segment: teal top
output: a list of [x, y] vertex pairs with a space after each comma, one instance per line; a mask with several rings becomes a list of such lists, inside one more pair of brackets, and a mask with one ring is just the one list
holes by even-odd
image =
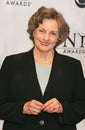
[[36, 64], [36, 68], [37, 76], [40, 86], [43, 96], [45, 91], [45, 90], [48, 82], [51, 70], [51, 65], [47, 66], [38, 64]]

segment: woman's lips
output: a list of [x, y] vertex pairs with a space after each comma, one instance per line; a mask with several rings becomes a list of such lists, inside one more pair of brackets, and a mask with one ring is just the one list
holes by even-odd
[[40, 42], [40, 44], [44, 46], [48, 46], [50, 44], [47, 42]]

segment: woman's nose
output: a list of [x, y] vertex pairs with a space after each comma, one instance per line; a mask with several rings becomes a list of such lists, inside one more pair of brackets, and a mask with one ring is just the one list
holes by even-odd
[[47, 32], [44, 36], [44, 38], [46, 41], [49, 40], [49, 34]]

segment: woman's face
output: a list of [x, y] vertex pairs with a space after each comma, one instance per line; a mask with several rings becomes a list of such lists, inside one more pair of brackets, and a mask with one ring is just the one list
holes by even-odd
[[35, 29], [33, 33], [34, 40], [34, 44], [35, 48], [39, 50], [40, 51], [44, 52], [53, 51], [53, 50], [56, 45], [57, 40], [58, 42], [58, 36], [59, 38], [58, 33], [58, 25], [56, 21], [57, 20], [51, 19], [44, 19], [42, 23], [38, 26], [39, 27]]

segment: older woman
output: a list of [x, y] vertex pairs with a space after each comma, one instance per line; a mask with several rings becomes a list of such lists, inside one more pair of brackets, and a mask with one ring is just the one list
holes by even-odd
[[31, 17], [28, 23], [28, 27], [27, 32], [29, 33], [30, 37], [34, 44], [34, 47], [30, 51], [19, 54], [13, 55], [6, 57], [1, 68], [0, 73], [0, 119], [4, 120], [3, 130], [48, 130], [76, 130], [76, 124], [83, 119], [85, 112], [85, 93], [84, 95], [85, 88], [83, 84], [84, 78], [81, 65], [79, 61], [73, 58], [59, 54], [55, 49], [56, 45], [57, 46], [66, 40], [69, 34], [69, 27], [61, 14], [52, 8], [40, 7]]

